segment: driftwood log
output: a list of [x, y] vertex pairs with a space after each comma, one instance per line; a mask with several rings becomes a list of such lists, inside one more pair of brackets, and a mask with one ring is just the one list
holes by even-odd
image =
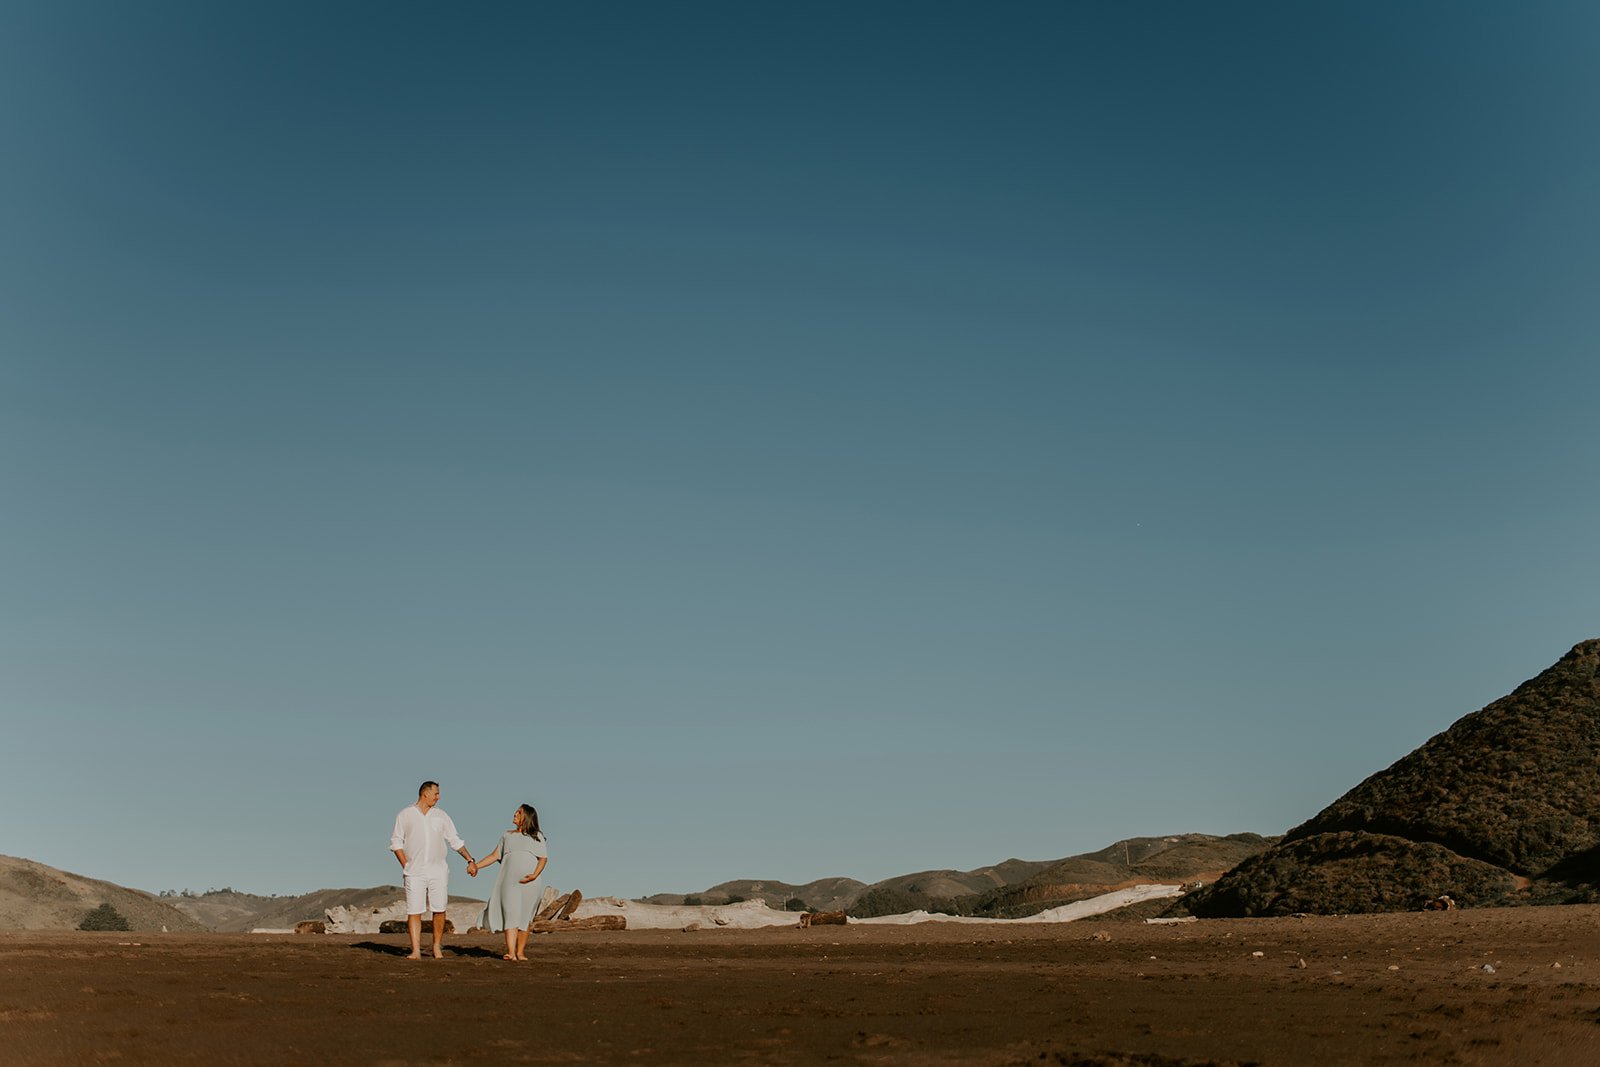
[[535, 910], [535, 918], [555, 901], [559, 895], [556, 889], [552, 886], [547, 885], [542, 890], [540, 899]]
[[812, 912], [802, 913], [799, 920], [799, 926], [804, 927], [826, 925], [846, 925], [848, 920], [845, 910], [826, 912]]
[[581, 891], [575, 889], [570, 893], [558, 897], [534, 916], [535, 921], [568, 919], [583, 899]]
[[327, 925], [325, 921], [317, 920], [308, 920], [295, 923], [294, 934], [327, 934]]
[[549, 933], [588, 930], [625, 930], [627, 926], [625, 917], [621, 915], [600, 915], [576, 919], [535, 919], [530, 925], [530, 930], [534, 933]]

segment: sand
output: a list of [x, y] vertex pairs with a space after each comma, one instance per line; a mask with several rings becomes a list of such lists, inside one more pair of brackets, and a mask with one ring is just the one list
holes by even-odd
[[1158, 926], [1089, 919], [1070, 924], [986, 926], [944, 923], [746, 930], [575, 932], [536, 936], [530, 964], [505, 964], [495, 935], [456, 937], [441, 960], [403, 961], [404, 936], [151, 935], [20, 932], [0, 933], [0, 1033], [5, 1064], [303, 1063], [440, 1064], [504, 1063], [1205, 1064], [1586, 1064], [1600, 1062], [1600, 906], [1328, 918], [1208, 921]]

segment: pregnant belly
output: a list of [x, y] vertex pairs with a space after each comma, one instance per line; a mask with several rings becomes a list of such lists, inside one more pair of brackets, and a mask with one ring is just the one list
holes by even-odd
[[538, 866], [538, 858], [525, 853], [513, 853], [504, 858], [507, 879], [518, 880], [531, 874]]

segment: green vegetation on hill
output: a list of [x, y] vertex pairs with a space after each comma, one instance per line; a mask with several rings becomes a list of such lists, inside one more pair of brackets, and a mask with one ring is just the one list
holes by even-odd
[[929, 896], [913, 884], [906, 888], [883, 885], [876, 885], [864, 890], [846, 910], [850, 916], [860, 918], [903, 914], [919, 910], [949, 914], [967, 914], [964, 903], [971, 899], [971, 895], [953, 898]]
[[1580, 643], [1553, 666], [1503, 698], [1463, 718], [1385, 770], [1367, 778], [1306, 823], [1290, 831], [1277, 847], [1242, 864], [1217, 884], [1186, 899], [1188, 909], [1199, 915], [1275, 915], [1295, 912], [1334, 913], [1409, 909], [1443, 894], [1465, 905], [1592, 900], [1600, 891], [1600, 639]]
[[1319, 833], [1359, 830], [1442, 844], [1453, 851], [1528, 876], [1538, 876], [1571, 855], [1600, 844], [1600, 696], [1596, 678], [1600, 641], [1579, 645], [1553, 667], [1504, 698], [1464, 718], [1382, 772], [1372, 775], [1287, 836], [1291, 840]]
[[79, 924], [78, 929], [88, 931], [129, 931], [131, 927], [127, 919], [108, 903], [103, 903], [90, 911]]
[[1460, 906], [1485, 906], [1504, 903], [1516, 884], [1503, 869], [1461, 856], [1440, 845], [1363, 832], [1340, 832], [1287, 841], [1277, 848], [1246, 860], [1208, 892], [1193, 894], [1185, 901], [1190, 912], [1203, 917], [1292, 915], [1298, 913], [1345, 914], [1419, 909], [1428, 901], [1447, 894]]

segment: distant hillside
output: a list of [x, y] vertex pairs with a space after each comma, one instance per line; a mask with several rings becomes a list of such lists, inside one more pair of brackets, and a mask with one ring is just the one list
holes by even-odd
[[1200, 834], [1122, 840], [1096, 852], [1059, 860], [1033, 861], [1014, 859], [969, 871], [931, 870], [892, 877], [869, 885], [849, 878], [828, 878], [799, 885], [771, 880], [738, 880], [721, 883], [697, 894], [657, 894], [643, 899], [645, 903], [672, 905], [688, 903], [722, 904], [734, 899], [764, 899], [773, 907], [783, 907], [786, 901], [797, 900], [810, 910], [845, 910], [860, 918], [920, 910], [1001, 917], [1020, 917], [1116, 889], [1141, 884], [1215, 879], [1242, 859], [1266, 848], [1270, 840], [1250, 833], [1221, 838]]
[[107, 903], [127, 920], [132, 931], [198, 932], [206, 927], [153, 894], [63, 871], [34, 861], [0, 855], [0, 929], [75, 930], [91, 910]]
[[1450, 895], [1458, 904], [1479, 906], [1532, 902], [1594, 901], [1600, 895], [1600, 639], [1580, 643], [1553, 666], [1503, 698], [1463, 718], [1385, 770], [1370, 776], [1264, 853], [1246, 861], [1213, 886], [1186, 899], [1188, 910], [1206, 916], [1368, 912], [1412, 909], [1439, 895]]
[[1159, 883], [1213, 882], [1242, 861], [1267, 849], [1275, 841], [1250, 832], [1222, 837], [1194, 833], [1162, 837], [1146, 837], [1119, 841], [1104, 849], [1058, 861], [1019, 882], [991, 890], [960, 904], [964, 913], [1001, 918], [1017, 918], [1133, 885]]
[[1027, 878], [1059, 861], [1026, 861], [1012, 858], [998, 864], [969, 871], [943, 870], [924, 871], [885, 879], [867, 886], [845, 907], [851, 916], [864, 917], [898, 914], [919, 910], [965, 915], [968, 902], [985, 893]]
[[[203, 894], [170, 896], [162, 898], [206, 928], [218, 932], [247, 932], [253, 929], [289, 929], [301, 920], [322, 920], [328, 909], [337, 906], [377, 909], [392, 904], [404, 895], [400, 886], [381, 886], [362, 889], [324, 889], [292, 897], [270, 897], [238, 892], [231, 889], [215, 890]], [[474, 902], [476, 898], [451, 894], [449, 900], [458, 903]]]
[[211, 931], [243, 932], [260, 925], [253, 920], [256, 916], [283, 899], [240, 892], [227, 888], [198, 894], [187, 891], [181, 893], [163, 892], [161, 899]]
[[700, 893], [690, 894], [656, 894], [640, 899], [645, 903], [674, 906], [686, 903], [723, 904], [735, 900], [765, 900], [771, 907], [782, 909], [789, 900], [800, 900], [804, 905], [795, 910], [840, 910], [856, 898], [866, 884], [853, 879], [837, 877], [816, 880], [803, 884], [792, 884], [774, 880], [737, 880], [720, 883]]
[[[646, 903], [672, 905], [687, 903], [721, 904], [740, 899], [763, 899], [772, 907], [783, 908], [788, 901], [800, 901], [794, 910], [854, 910], [862, 900], [914, 901], [906, 911], [925, 906], [928, 902], [968, 896], [1022, 879], [1047, 866], [1050, 861], [1027, 861], [1011, 859], [999, 864], [970, 871], [932, 870], [892, 877], [870, 885], [850, 878], [835, 877], [799, 884], [770, 880], [737, 880], [721, 883], [697, 894], [658, 894], [641, 899]], [[893, 911], [869, 910], [858, 914], [889, 914]]]
[[[866, 887], [854, 903], [858, 906], [863, 898], [900, 894], [932, 900], [946, 900], [982, 894], [1026, 879], [1049, 867], [1053, 861], [1026, 861], [1013, 858], [998, 864], [969, 871], [943, 870], [926, 871], [889, 878]], [[883, 915], [891, 912], [876, 912]]]

